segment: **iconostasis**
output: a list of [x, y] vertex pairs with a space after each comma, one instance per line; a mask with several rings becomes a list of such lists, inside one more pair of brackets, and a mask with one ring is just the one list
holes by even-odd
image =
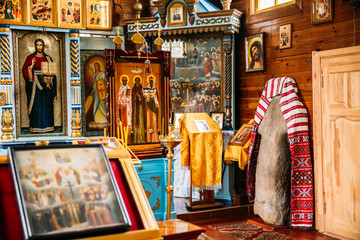
[[[154, 1], [155, 6], [160, 10], [152, 17], [144, 17], [126, 20], [128, 33], [130, 37], [134, 35], [139, 31], [153, 48], [157, 49], [153, 43], [161, 30], [161, 37], [165, 40], [161, 50], [171, 51], [171, 77], [170, 81], [171, 95], [171, 110], [173, 117], [177, 114], [195, 112], [218, 113], [222, 112], [225, 116], [224, 129], [232, 129], [233, 121], [232, 116], [233, 104], [234, 54], [234, 35], [239, 32], [241, 12], [224, 5], [224, 10], [220, 10], [205, 0], [201, 0], [197, 2], [184, 0], [176, 1], [162, 0], [164, 1]], [[177, 124], [172, 120], [173, 125]]]
[[[106, 47], [98, 48], [98, 38], [91, 37], [83, 42], [78, 30], [66, 29], [64, 24], [70, 19], [61, 17], [54, 9], [61, 9], [63, 1], [57, 1], [54, 8], [49, 9], [50, 17], [57, 20], [53, 28], [42, 22], [28, 26], [21, 26], [22, 22], [31, 24], [32, 18], [23, 11], [11, 20], [6, 16], [0, 16], [1, 23], [9, 23], [0, 28], [1, 65], [0, 82], [2, 122], [1, 139], [6, 142], [29, 142], [41, 139], [65, 141], [72, 138], [103, 135], [104, 127], [111, 136], [118, 136], [119, 123], [128, 128], [128, 143], [134, 144], [158, 142], [157, 136], [166, 133], [168, 123], [174, 123], [169, 113], [204, 112], [223, 112], [225, 116], [224, 129], [232, 129], [233, 93], [233, 67], [234, 35], [239, 29], [241, 12], [235, 10], [220, 10], [203, 0], [197, 4], [186, 1], [155, 1], [159, 11], [154, 17], [133, 19], [125, 21], [129, 37], [133, 36], [139, 26], [139, 31], [146, 39], [153, 51], [148, 57], [149, 65], [145, 64], [147, 49], [143, 49], [140, 58], [134, 53], [120, 53], [121, 57], [117, 56], [120, 51], [108, 51], [114, 56], [106, 56], [103, 48], [114, 49], [114, 45], [107, 44]], [[91, 29], [91, 22], [105, 23], [95, 28], [99, 35], [116, 35], [116, 31], [98, 31], [106, 29], [106, 21], [98, 20], [91, 21], [91, 14], [105, 17], [101, 13], [107, 9], [106, 1], [94, 1], [92, 8], [86, 9], [80, 18], [80, 25], [89, 19], [89, 24], [81, 25]], [[152, 45], [159, 29], [165, 42], [161, 51], [157, 52]], [[134, 94], [145, 102], [133, 101], [137, 97], [132, 98], [127, 110], [123, 111], [124, 101], [130, 101], [129, 94]], [[143, 91], [133, 91], [137, 80], [141, 86]], [[125, 93], [124, 98], [118, 97], [121, 84]], [[33, 64], [35, 56], [39, 51], [42, 59]], [[108, 86], [109, 77], [113, 77], [117, 80]], [[21, 5], [22, 10], [29, 9], [29, 5]], [[128, 117], [125, 121], [119, 116]], [[121, 78], [126, 80], [123, 86]], [[135, 25], [136, 20], [141, 25]], [[109, 61], [114, 61], [112, 66]]]
[[[9, 145], [20, 142], [25, 144], [40, 140], [45, 140], [65, 142], [74, 138], [79, 138], [92, 135], [102, 135], [107, 124], [92, 124], [90, 117], [88, 123], [86, 116], [93, 113], [93, 99], [84, 97], [92, 95], [94, 79], [103, 77], [105, 80], [105, 72], [104, 49], [115, 46], [111, 38], [94, 38], [93, 35], [104, 36], [115, 36], [117, 31], [109, 31], [85, 30], [73, 30], [67, 29], [12, 25], [0, 25], [0, 76], [1, 140], [3, 145]], [[8, 155], [5, 147], [0, 155]], [[105, 83], [102, 94], [106, 95]]]

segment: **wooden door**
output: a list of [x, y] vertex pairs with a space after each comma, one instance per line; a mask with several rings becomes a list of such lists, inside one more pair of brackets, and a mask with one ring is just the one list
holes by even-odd
[[326, 234], [354, 239], [360, 239], [360, 47], [347, 48], [314, 53], [313, 57], [314, 135], [315, 208], [316, 212], [315, 218], [316, 228]]

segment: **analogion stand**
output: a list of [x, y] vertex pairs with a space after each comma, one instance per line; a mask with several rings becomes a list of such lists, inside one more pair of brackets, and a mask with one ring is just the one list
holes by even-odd
[[[225, 203], [215, 202], [215, 191], [213, 190], [201, 190], [203, 191], [199, 192], [200, 196], [200, 200], [198, 201], [193, 201], [192, 197], [193, 193], [193, 190], [191, 180], [190, 183], [190, 197], [189, 204], [185, 203], [188, 210], [198, 210], [202, 209], [213, 208], [222, 207], [224, 204]], [[190, 180], [192, 176], [191, 166], [190, 169]]]

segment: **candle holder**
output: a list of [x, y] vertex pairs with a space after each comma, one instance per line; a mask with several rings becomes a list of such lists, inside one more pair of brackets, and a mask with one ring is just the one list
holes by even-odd
[[171, 218], [171, 206], [173, 189], [172, 182], [172, 160], [174, 156], [173, 151], [174, 148], [181, 143], [183, 139], [179, 136], [175, 136], [174, 131], [175, 128], [174, 125], [169, 125], [168, 128], [168, 135], [162, 136], [164, 135], [160, 135], [159, 138], [160, 143], [166, 148], [168, 149], [168, 152], [166, 156], [168, 160], [168, 182], [166, 188], [165, 186], [165, 190], [167, 193], [167, 213], [166, 218], [167, 220]]

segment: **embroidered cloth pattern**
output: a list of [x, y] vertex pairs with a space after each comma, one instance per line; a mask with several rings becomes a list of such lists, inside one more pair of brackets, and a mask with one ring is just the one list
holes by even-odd
[[261, 96], [255, 115], [254, 123], [251, 136], [247, 175], [247, 186], [248, 198], [251, 203], [255, 201], [255, 176], [257, 159], [261, 138], [257, 133], [258, 128], [263, 117], [273, 97], [281, 94], [280, 107], [287, 124], [289, 149], [291, 154], [291, 188], [290, 211], [290, 226], [293, 228], [311, 228], [313, 221], [313, 175], [309, 142], [308, 115], [306, 110], [299, 98], [297, 94], [298, 90], [294, 79], [287, 77], [281, 77], [268, 80]]

